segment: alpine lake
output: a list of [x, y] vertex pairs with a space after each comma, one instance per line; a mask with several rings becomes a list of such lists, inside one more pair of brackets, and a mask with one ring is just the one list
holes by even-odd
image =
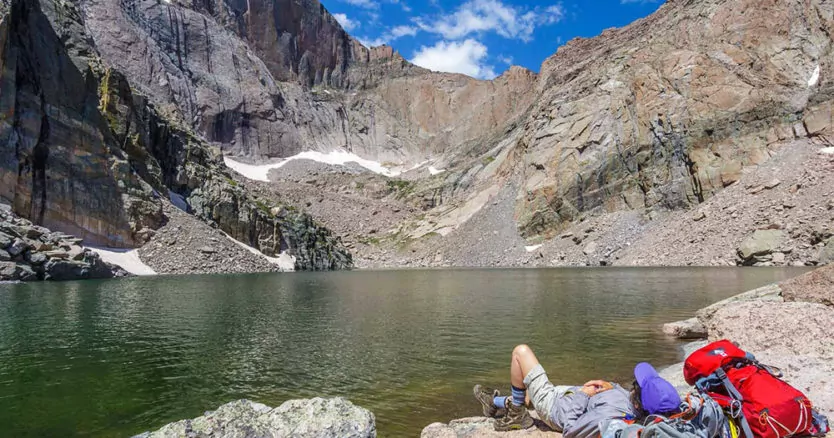
[[470, 389], [477, 382], [509, 391], [509, 354], [515, 345], [526, 342], [534, 349], [554, 384], [579, 384], [598, 377], [628, 383], [634, 364], [647, 360], [659, 368], [681, 361], [680, 342], [662, 335], [661, 324], [691, 317], [696, 310], [732, 295], [807, 272], [801, 268], [593, 268], [571, 269], [424, 270], [197, 276], [162, 276], [100, 281], [0, 285], [0, 437], [131, 436], [185, 418], [193, 418], [230, 401], [245, 398], [273, 406], [294, 398], [342, 396], [375, 413], [380, 437], [418, 436], [429, 423], [480, 414]]

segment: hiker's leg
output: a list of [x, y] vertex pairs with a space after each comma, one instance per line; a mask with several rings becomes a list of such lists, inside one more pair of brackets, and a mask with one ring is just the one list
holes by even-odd
[[555, 386], [550, 382], [544, 369], [528, 345], [519, 345], [513, 351], [511, 369], [511, 382], [513, 387], [524, 388], [533, 407], [545, 423], [555, 430], [562, 431], [565, 425], [562, 419], [554, 416], [554, 412], [560, 412], [562, 409], [553, 409], [560, 404], [569, 403], [569, 397], [565, 397], [577, 388], [570, 386]]
[[524, 379], [531, 370], [540, 364], [530, 347], [524, 344], [522, 344], [515, 347], [512, 352], [511, 367], [510, 371], [511, 375], [511, 383], [513, 387], [521, 389], [526, 389]]

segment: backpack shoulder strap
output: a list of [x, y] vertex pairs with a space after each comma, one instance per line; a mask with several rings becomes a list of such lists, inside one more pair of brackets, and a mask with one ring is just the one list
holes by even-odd
[[730, 409], [729, 407], [731, 417], [737, 419], [746, 438], [754, 438], [751, 428], [741, 409], [741, 404], [744, 400], [742, 396], [729, 379], [725, 371], [721, 368], [716, 370], [714, 374], [729, 395], [738, 403], [731, 404]]

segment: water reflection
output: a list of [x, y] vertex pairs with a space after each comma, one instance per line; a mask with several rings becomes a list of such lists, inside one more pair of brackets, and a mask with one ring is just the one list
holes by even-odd
[[658, 323], [690, 316], [694, 309], [742, 291], [797, 274], [803, 270], [765, 269], [590, 269], [582, 270], [515, 270], [395, 271], [281, 275], [166, 277], [70, 283], [0, 286], [0, 422], [9, 436], [122, 436], [161, 426], [167, 422], [194, 416], [227, 401], [244, 397], [275, 405], [291, 398], [341, 395], [375, 411], [383, 435], [415, 435], [429, 422], [478, 413], [469, 396], [472, 382], [506, 386], [509, 350], [520, 341], [532, 344], [553, 378], [575, 383], [599, 376], [626, 379], [632, 365], [641, 359], [670, 364], [677, 359], [676, 345], [657, 332]]

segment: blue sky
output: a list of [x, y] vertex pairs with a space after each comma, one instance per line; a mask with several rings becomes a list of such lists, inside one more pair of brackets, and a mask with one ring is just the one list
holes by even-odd
[[574, 37], [592, 37], [611, 27], [620, 27], [652, 13], [661, 5], [663, 0], [533, 0], [321, 0], [326, 8], [332, 13], [348, 32], [368, 46], [389, 44], [411, 62], [433, 70], [461, 73], [484, 79], [490, 79], [502, 73], [511, 65], [520, 65], [537, 72], [542, 62], [560, 46]]

